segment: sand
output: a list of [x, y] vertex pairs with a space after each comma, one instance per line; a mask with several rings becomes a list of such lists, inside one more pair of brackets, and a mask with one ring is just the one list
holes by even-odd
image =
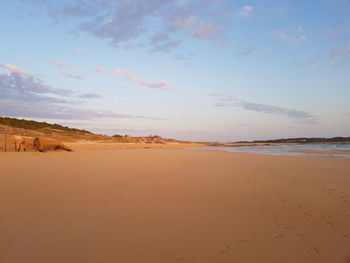
[[201, 150], [167, 149], [122, 149], [104, 145], [70, 145], [76, 152], [30, 153], [0, 153], [0, 263], [127, 263], [205, 262], [209, 263], [230, 262], [267, 262], [271, 263], [320, 262], [350, 262], [350, 160], [338, 158], [270, 156]]
[[303, 153], [320, 154], [337, 154], [346, 155], [350, 155], [350, 151], [342, 150], [300, 150], [296, 151], [292, 151], [290, 152]]

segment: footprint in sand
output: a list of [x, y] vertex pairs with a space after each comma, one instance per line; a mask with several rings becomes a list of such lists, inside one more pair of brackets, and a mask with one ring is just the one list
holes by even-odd
[[196, 260], [196, 256], [192, 255], [189, 255], [185, 256], [178, 256], [173, 259], [176, 261], [192, 261]]
[[222, 248], [218, 251], [220, 254], [224, 254], [229, 253], [230, 249], [230, 246], [226, 246]]
[[309, 225], [313, 225], [317, 223], [317, 221], [315, 219], [314, 221], [310, 221], [309, 224]]
[[288, 230], [295, 229], [295, 226], [293, 225], [286, 225], [284, 226], [283, 227], [283, 228]]
[[314, 252], [318, 254], [320, 254], [320, 250], [316, 247], [310, 247], [309, 249]]
[[279, 233], [274, 236], [276, 240], [277, 239], [280, 239], [284, 237], [284, 234], [283, 233]]
[[296, 236], [304, 240], [305, 238], [304, 234], [297, 234]]
[[253, 239], [238, 239], [238, 242], [241, 243], [246, 243], [254, 241]]
[[345, 200], [344, 198], [343, 202], [349, 205], [350, 205], [350, 200]]

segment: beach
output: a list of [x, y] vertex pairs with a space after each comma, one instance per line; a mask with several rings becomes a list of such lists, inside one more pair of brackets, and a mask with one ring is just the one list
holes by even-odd
[[231, 262], [255, 262], [350, 263], [350, 159], [342, 158], [274, 156], [202, 150], [182, 149], [183, 145], [156, 145], [140, 145], [84, 144], [69, 144], [75, 151], [70, 153], [64, 152], [36, 153], [0, 153], [0, 263], [128, 263], [203, 262], [208, 263]]

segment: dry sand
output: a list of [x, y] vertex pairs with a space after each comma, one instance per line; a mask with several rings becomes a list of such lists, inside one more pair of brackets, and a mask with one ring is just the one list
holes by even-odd
[[111, 146], [92, 145], [88, 146], [70, 145], [77, 150], [72, 153], [0, 153], [0, 263], [129, 263], [203, 262], [210, 263], [231, 262], [305, 263], [315, 262], [350, 263], [350, 159], [272, 156], [219, 152], [200, 150], [168, 149], [117, 149]]

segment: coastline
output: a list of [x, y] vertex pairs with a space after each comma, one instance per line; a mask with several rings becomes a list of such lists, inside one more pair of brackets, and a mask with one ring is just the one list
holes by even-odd
[[191, 151], [174, 147], [166, 149], [148, 148], [137, 149], [132, 146], [123, 149], [109, 145], [81, 144], [72, 153], [54, 152], [45, 154], [37, 153], [7, 153], [1, 155], [0, 196], [1, 213], [0, 258], [4, 262], [52, 263], [65, 262], [208, 262], [345, 262], [350, 259], [349, 247], [350, 239], [350, 161], [344, 158], [274, 156], [220, 152], [201, 149]]

